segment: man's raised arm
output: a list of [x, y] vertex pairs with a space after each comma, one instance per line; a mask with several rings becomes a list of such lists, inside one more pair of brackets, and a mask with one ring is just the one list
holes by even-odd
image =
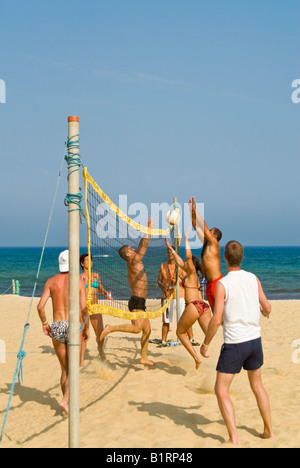
[[203, 244], [205, 238], [208, 242], [212, 243], [216, 243], [217, 241], [209, 229], [205, 221], [201, 216], [197, 210], [196, 207], [195, 197], [193, 196], [189, 201], [189, 203], [191, 214], [192, 225], [196, 232], [198, 237], [202, 243]]
[[[147, 250], [150, 240], [151, 235], [150, 234], [146, 234], [144, 238], [142, 238], [137, 249], [136, 250], [135, 260], [137, 261], [141, 261], [145, 254]], [[151, 216], [149, 216], [148, 221], [148, 228], [150, 229], [154, 228], [154, 225], [156, 224], [152, 224]]]

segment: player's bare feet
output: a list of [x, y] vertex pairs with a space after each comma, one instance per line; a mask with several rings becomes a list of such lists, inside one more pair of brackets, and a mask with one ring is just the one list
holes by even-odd
[[98, 346], [99, 355], [101, 360], [104, 361], [106, 360], [106, 355], [103, 350], [99, 347]]
[[226, 444], [233, 446], [231, 445], [239, 446], [241, 445], [240, 441], [238, 438], [233, 440], [229, 439], [228, 441], [224, 442], [224, 446]]
[[261, 435], [260, 433], [260, 437], [263, 439], [269, 439], [274, 437], [274, 435], [273, 431], [267, 430], [265, 430]]
[[153, 362], [147, 359], [142, 358], [140, 362], [141, 364], [151, 367], [155, 365]]
[[197, 359], [195, 359], [196, 366], [196, 370], [198, 370], [202, 362], [199, 358]]
[[68, 404], [62, 400], [60, 404], [59, 405], [62, 410], [63, 410], [66, 415], [68, 415], [69, 411], [68, 406]]

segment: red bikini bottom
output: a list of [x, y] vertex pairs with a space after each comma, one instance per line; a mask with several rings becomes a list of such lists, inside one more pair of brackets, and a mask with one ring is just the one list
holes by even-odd
[[203, 301], [195, 300], [197, 301], [193, 301], [185, 305], [193, 304], [195, 307], [200, 317], [209, 309], [209, 305]]

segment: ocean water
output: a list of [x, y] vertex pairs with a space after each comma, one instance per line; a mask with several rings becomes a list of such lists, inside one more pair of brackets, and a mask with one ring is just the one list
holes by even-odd
[[[268, 298], [272, 300], [281, 299], [300, 299], [300, 247], [245, 247], [245, 253], [242, 268], [257, 275]], [[41, 254], [42, 248], [25, 248], [0, 248], [0, 294], [4, 293], [11, 285], [13, 279], [18, 280], [20, 284], [20, 292], [22, 296], [32, 296], [34, 286]], [[102, 281], [107, 290], [111, 290], [116, 299], [128, 298], [128, 290], [120, 286], [126, 284], [126, 268], [115, 251], [107, 251], [95, 256], [94, 261], [95, 270], [103, 267]], [[47, 278], [58, 273], [58, 255], [65, 247], [49, 247], [45, 250], [36, 289], [35, 297], [40, 297]], [[165, 255], [165, 249], [160, 248], [160, 253], [158, 249], [153, 256], [150, 251], [145, 263], [149, 280], [148, 289], [149, 297], [160, 297], [161, 292], [156, 284], [159, 266], [161, 262], [166, 260]], [[222, 264], [221, 268], [224, 275], [226, 274], [226, 265], [223, 258], [224, 247], [221, 251]], [[200, 256], [200, 251], [194, 251], [193, 253]], [[184, 259], [184, 248], [180, 253]], [[86, 252], [86, 248], [82, 247], [81, 252]], [[11, 288], [6, 294], [12, 294]], [[114, 292], [114, 285], [121, 285], [116, 287]]]

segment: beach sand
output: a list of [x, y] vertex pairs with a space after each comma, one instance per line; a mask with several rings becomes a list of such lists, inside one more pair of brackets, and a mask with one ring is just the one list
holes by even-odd
[[[203, 361], [200, 369], [196, 372], [193, 360], [182, 346], [159, 349], [155, 344], [149, 344], [149, 356], [156, 364], [154, 368], [145, 368], [139, 363], [140, 357], [139, 336], [116, 333], [109, 335], [105, 345], [107, 361], [103, 364], [97, 356], [95, 337], [92, 329], [84, 366], [80, 372], [81, 383], [80, 444], [82, 448], [94, 447], [111, 448], [226, 448], [227, 432], [221, 417], [214, 392], [215, 368], [223, 338], [221, 328], [209, 350], [211, 358]], [[272, 301], [272, 314], [270, 319], [261, 319], [265, 360], [263, 371], [263, 381], [270, 397], [275, 438], [271, 440], [263, 440], [258, 436], [262, 431], [262, 422], [245, 371], [235, 377], [232, 387], [232, 398], [236, 411], [236, 419], [242, 446], [246, 448], [300, 448], [300, 301]], [[62, 414], [58, 404], [61, 399], [59, 363], [54, 353], [51, 340], [43, 335], [41, 326], [36, 310], [38, 299], [34, 299], [30, 316], [30, 327], [27, 333], [24, 348], [27, 354], [23, 363], [24, 380], [22, 385], [16, 384], [9, 411], [1, 448], [68, 448], [68, 418]], [[17, 361], [17, 357], [30, 304], [31, 298], [7, 295], [0, 298], [0, 339], [6, 343], [6, 363], [0, 363], [0, 430], [2, 425]], [[161, 338], [161, 318], [152, 320], [152, 338]], [[104, 316], [104, 324], [121, 324], [120, 319]], [[203, 335], [196, 323], [194, 327], [195, 338], [202, 343]], [[174, 323], [168, 338], [176, 339], [175, 334], [176, 327]], [[51, 303], [47, 307], [47, 317], [51, 320]]]

